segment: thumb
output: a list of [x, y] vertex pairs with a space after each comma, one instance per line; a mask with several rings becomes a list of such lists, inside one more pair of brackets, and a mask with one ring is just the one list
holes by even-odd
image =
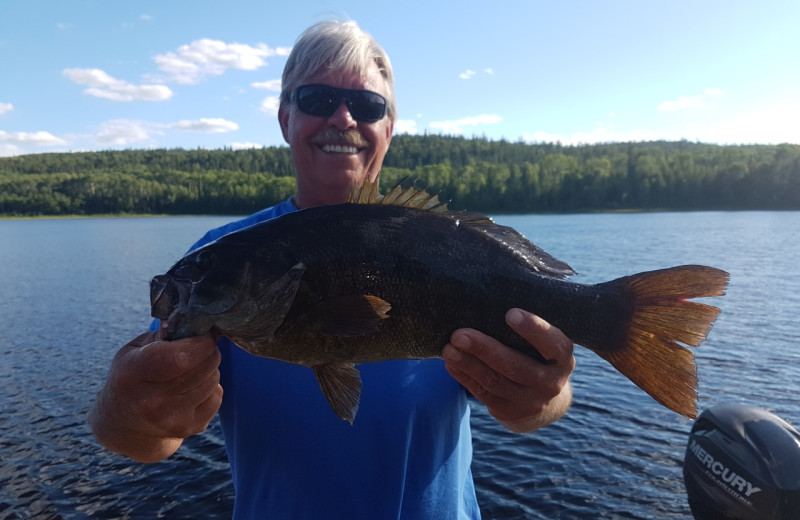
[[138, 366], [142, 379], [156, 383], [169, 381], [179, 377], [200, 365], [212, 356], [218, 356], [215, 339], [209, 334], [202, 336], [186, 338], [172, 342], [158, 340], [145, 345], [135, 353], [135, 362]]

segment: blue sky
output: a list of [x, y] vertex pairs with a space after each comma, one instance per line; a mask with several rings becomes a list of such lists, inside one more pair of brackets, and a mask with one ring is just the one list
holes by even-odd
[[545, 2], [533, 0], [436, 2], [428, 0], [271, 2], [264, 0], [123, 1], [109, 0], [0, 0], [0, 155], [109, 149], [246, 147], [283, 144], [276, 117], [276, 88], [288, 51], [299, 34], [312, 23], [331, 17], [354, 19], [386, 48], [395, 69], [399, 114], [394, 133], [440, 133], [534, 142], [559, 141], [565, 144], [664, 139], [682, 139], [714, 143], [800, 143], [800, 1], [579, 1]]

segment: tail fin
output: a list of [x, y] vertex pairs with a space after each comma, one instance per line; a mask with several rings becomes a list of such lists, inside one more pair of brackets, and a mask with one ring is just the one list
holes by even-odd
[[717, 307], [685, 300], [701, 297], [722, 296], [725, 292], [729, 277], [725, 271], [705, 266], [687, 265], [624, 277], [608, 283], [617, 286], [632, 297], [633, 308], [622, 348], [595, 351], [660, 403], [674, 411], [690, 418], [696, 418], [697, 379], [694, 354], [680, 344], [696, 347], [705, 339], [720, 311]]

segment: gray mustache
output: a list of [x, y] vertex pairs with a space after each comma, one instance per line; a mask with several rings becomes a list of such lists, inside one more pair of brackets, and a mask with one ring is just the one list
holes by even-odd
[[357, 147], [363, 147], [367, 146], [367, 142], [358, 132], [353, 130], [345, 131], [340, 131], [332, 129], [328, 129], [312, 138], [312, 143], [317, 144], [332, 144], [349, 145]]

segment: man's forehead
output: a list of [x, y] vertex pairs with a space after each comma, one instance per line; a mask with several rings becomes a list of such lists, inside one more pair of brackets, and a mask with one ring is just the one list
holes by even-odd
[[305, 77], [302, 83], [320, 83], [342, 88], [359, 89], [366, 89], [385, 93], [386, 87], [386, 81], [375, 63], [373, 62], [358, 70], [334, 70], [326, 67], [310, 75]]

